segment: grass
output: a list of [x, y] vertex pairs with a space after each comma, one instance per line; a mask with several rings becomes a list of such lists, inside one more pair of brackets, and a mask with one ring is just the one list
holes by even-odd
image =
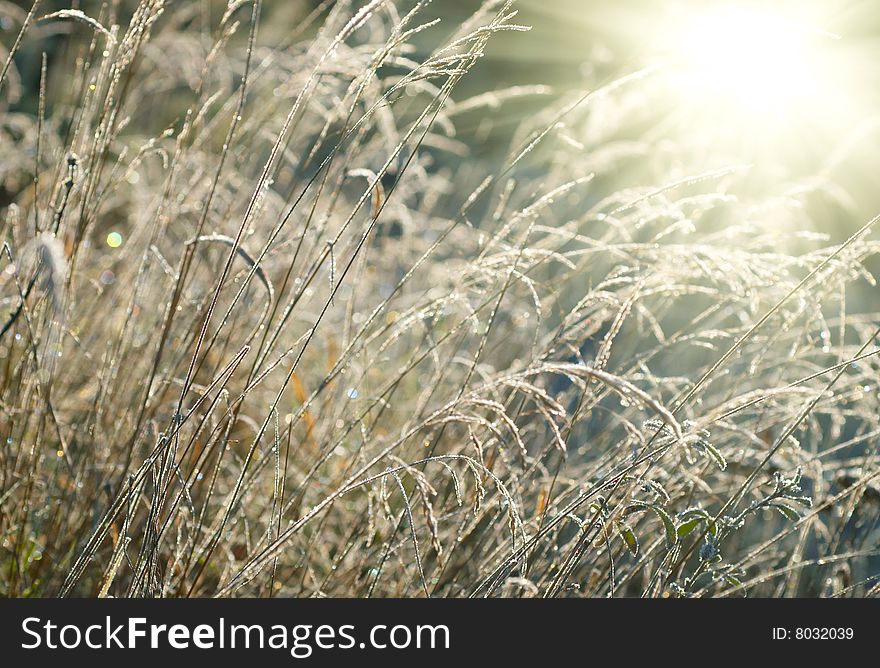
[[[0, 289], [0, 591], [6, 596], [872, 596], [878, 589], [878, 314], [852, 309], [851, 291], [874, 280], [865, 265], [878, 251], [872, 220], [842, 243], [819, 235], [799, 192], [748, 196], [748, 164], [663, 168], [660, 180], [625, 185], [625, 158], [655, 156], [649, 138], [621, 141], [608, 114], [618, 100], [650, 86], [657, 71], [643, 70], [578, 91], [556, 93], [534, 86], [456, 95], [499, 33], [523, 31], [511, 2], [487, 0], [458, 26], [437, 21], [439, 3], [370, 0], [287, 7], [264, 0], [172, 4], [143, 0], [137, 3], [82, 2], [78, 9], [2, 6], [14, 28], [2, 43], [0, 198], [3, 245]], [[475, 119], [505, 148], [503, 160], [475, 158], [475, 136], [455, 132]], [[492, 128], [497, 111], [526, 97], [541, 111]], [[20, 73], [26, 49], [39, 55], [32, 84]]]

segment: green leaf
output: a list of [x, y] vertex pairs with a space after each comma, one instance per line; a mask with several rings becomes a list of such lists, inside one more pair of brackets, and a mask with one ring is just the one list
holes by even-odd
[[678, 514], [678, 518], [681, 520], [690, 520], [696, 518], [709, 518], [709, 513], [705, 509], [701, 508], [690, 508]]
[[664, 526], [666, 537], [666, 544], [668, 550], [677, 542], [677, 535], [675, 526], [673, 520], [666, 511], [661, 508], [655, 506], [653, 509], [662, 522]]
[[662, 523], [664, 527], [666, 544], [667, 549], [671, 548], [675, 543], [677, 539], [675, 525], [670, 515], [663, 508], [656, 504], [636, 501], [627, 508], [625, 512], [633, 512], [650, 509], [655, 513]]
[[723, 577], [727, 583], [736, 587], [743, 587], [743, 582], [734, 576], [729, 574], [724, 574]]
[[677, 529], [677, 533], [678, 537], [684, 537], [692, 533], [703, 520], [702, 516], [694, 519], [689, 520], [679, 525]]
[[632, 529], [625, 524], [618, 521], [617, 528], [620, 535], [630, 552], [635, 556], [637, 556], [639, 549], [639, 543]]
[[781, 503], [770, 503], [769, 505], [773, 507], [784, 516], [788, 519], [795, 522], [801, 519], [801, 517], [799, 513], [793, 509], [786, 505]]
[[713, 459], [720, 470], [723, 471], [727, 469], [727, 461], [718, 449], [707, 441], [702, 440], [701, 444], [709, 456]]
[[812, 508], [812, 499], [807, 496], [792, 496], [787, 498], [793, 502], [807, 508]]

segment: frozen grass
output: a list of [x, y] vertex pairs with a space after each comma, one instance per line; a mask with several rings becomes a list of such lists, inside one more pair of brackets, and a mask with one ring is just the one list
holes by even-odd
[[[652, 157], [650, 140], [616, 141], [613, 99], [639, 91], [654, 75], [647, 70], [584, 92], [547, 97], [546, 109], [506, 132], [507, 156], [499, 165], [473, 160], [454, 128], [467, 114], [488, 122], [510, 100], [547, 93], [539, 87], [492, 91], [462, 100], [455, 91], [499, 31], [521, 31], [510, 2], [488, 0], [461, 26], [438, 23], [430, 2], [326, 2], [295, 17], [272, 2], [180, 3], [144, 0], [124, 13], [115, 3], [83, 2], [82, 12], [1, 5], [14, 29], [4, 36], [0, 175], [3, 236], [0, 359], [0, 591], [10, 596], [865, 596], [878, 592], [878, 315], [848, 312], [847, 286], [872, 279], [861, 263], [877, 251], [870, 224], [841, 245], [816, 235], [796, 192], [758, 201], [737, 191], [746, 166], [672, 171], [642, 187], [619, 187], [621, 155]], [[9, 52], [63, 34], [63, 45], [43, 63], [39, 84], [23, 81]], [[22, 100], [39, 90], [33, 111]]]

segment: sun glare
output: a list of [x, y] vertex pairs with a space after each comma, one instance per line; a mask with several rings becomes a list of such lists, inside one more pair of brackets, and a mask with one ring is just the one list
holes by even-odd
[[676, 18], [671, 29], [664, 31], [671, 82], [681, 104], [703, 121], [754, 136], [777, 133], [783, 125], [831, 113], [833, 82], [830, 76], [829, 45], [835, 42], [835, 36], [817, 29], [800, 17], [787, 16], [756, 8], [748, 9], [733, 5]]
[[810, 90], [814, 72], [810, 65], [811, 55], [803, 33], [779, 17], [763, 13], [730, 10], [700, 17], [682, 38], [682, 54], [686, 59], [696, 83], [708, 92], [720, 95], [728, 102], [749, 107], [783, 108]]

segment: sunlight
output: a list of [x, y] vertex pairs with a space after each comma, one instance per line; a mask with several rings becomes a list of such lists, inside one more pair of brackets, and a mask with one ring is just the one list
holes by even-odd
[[779, 108], [787, 106], [810, 91], [814, 73], [810, 63], [811, 55], [802, 33], [781, 18], [760, 13], [730, 10], [698, 18], [682, 40], [682, 52], [688, 61], [696, 78], [695, 83], [705, 88], [706, 92], [722, 95], [727, 103], [741, 104], [748, 108], [763, 107]]
[[664, 31], [665, 47], [672, 69], [671, 79], [676, 93], [690, 110], [717, 124], [734, 125], [752, 134], [763, 130], [775, 132], [782, 121], [789, 123], [808, 114], [829, 112], [830, 79], [828, 62], [824, 49], [837, 38], [813, 27], [801, 17], [780, 15], [761, 9], [726, 6], [683, 18], [677, 17], [670, 29]]

